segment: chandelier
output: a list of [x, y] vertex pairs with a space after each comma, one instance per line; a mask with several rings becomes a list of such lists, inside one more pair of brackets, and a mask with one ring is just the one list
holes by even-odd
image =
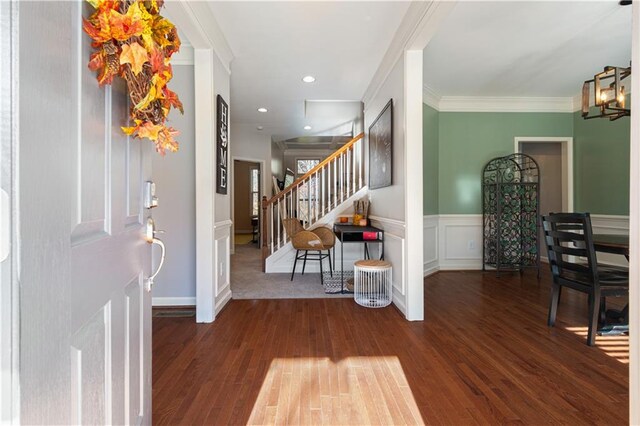
[[[627, 68], [607, 66], [604, 71], [595, 75], [593, 79], [584, 82], [582, 92], [582, 115], [583, 119], [602, 118], [607, 117], [612, 121], [622, 117], [630, 115], [630, 109], [625, 107], [626, 100], [625, 95], [625, 87], [620, 83], [631, 74], [631, 65]], [[590, 116], [589, 100], [592, 83], [594, 88], [594, 105], [599, 108], [599, 113]]]

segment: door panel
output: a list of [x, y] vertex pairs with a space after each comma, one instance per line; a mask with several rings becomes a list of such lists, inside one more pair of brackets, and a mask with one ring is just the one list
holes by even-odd
[[[106, 232], [106, 222], [105, 224], [107, 188], [106, 182], [107, 168], [107, 157], [110, 146], [110, 138], [106, 137], [107, 130], [110, 125], [110, 109], [106, 105], [110, 103], [111, 87], [100, 88], [96, 83], [95, 74], [87, 68], [86, 61], [93, 51], [89, 38], [83, 32], [81, 27], [74, 25], [72, 35], [74, 49], [72, 59], [78, 80], [75, 89], [74, 123], [77, 127], [75, 160], [76, 174], [78, 179], [76, 199], [77, 215], [72, 236], [72, 243], [77, 244], [89, 238], [100, 236]], [[81, 21], [82, 16], [89, 16], [91, 6], [85, 1], [73, 3], [73, 21]]]
[[87, 64], [91, 50], [88, 37], [81, 30], [81, 15], [88, 16], [92, 8], [85, 2], [43, 2], [20, 2], [19, 20], [20, 28], [20, 160], [21, 267], [20, 329], [21, 419], [24, 424], [150, 424], [151, 366], [151, 297], [143, 286], [151, 265], [151, 246], [143, 240], [141, 225], [149, 214], [142, 206], [142, 183], [150, 178], [152, 146], [149, 142], [128, 139], [119, 128], [127, 124], [129, 110], [125, 85], [117, 80], [114, 85], [100, 88]]
[[125, 302], [126, 310], [125, 333], [126, 331], [125, 352], [125, 417], [125, 424], [138, 424], [143, 414], [141, 401], [144, 388], [144, 384], [141, 366], [144, 341], [143, 340], [143, 288], [142, 283], [143, 277], [141, 276], [131, 282], [125, 289], [126, 300]]

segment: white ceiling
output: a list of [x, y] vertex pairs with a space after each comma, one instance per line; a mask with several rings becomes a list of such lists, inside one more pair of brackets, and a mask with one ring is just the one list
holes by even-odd
[[583, 2], [567, 1], [535, 2], [459, 2], [425, 50], [424, 63], [424, 83], [440, 96], [571, 97], [580, 92], [583, 81], [591, 78], [607, 65], [628, 66], [631, 58], [631, 6], [621, 7], [616, 0]]
[[[262, 132], [274, 136], [274, 141], [304, 136], [324, 135], [331, 136], [352, 133], [351, 121], [355, 118], [353, 108], [332, 108], [331, 104], [316, 105], [305, 114], [305, 100], [361, 100], [408, 7], [409, 2], [209, 2], [209, 4], [234, 54], [231, 66], [231, 120], [235, 123], [264, 127]], [[317, 79], [315, 83], [305, 85], [301, 80], [304, 75], [313, 75]], [[268, 113], [257, 113], [258, 107], [268, 107]], [[313, 126], [311, 131], [302, 130], [305, 125]]]

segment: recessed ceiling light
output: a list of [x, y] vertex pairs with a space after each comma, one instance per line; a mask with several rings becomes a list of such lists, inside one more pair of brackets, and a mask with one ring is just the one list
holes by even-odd
[[262, 125], [258, 125], [260, 126], [257, 126], [257, 130], [263, 130], [264, 127]]
[[311, 130], [312, 127], [308, 125], [306, 125], [305, 127], [304, 125], [304, 130]]
[[312, 83], [316, 81], [315, 77], [309, 75], [302, 78], [302, 81], [306, 83]]
[[261, 107], [257, 109], [258, 112], [265, 113], [268, 111], [267, 108], [263, 107]]

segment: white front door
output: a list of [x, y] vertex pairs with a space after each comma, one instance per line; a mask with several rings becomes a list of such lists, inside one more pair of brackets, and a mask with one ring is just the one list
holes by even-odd
[[22, 424], [149, 424], [151, 420], [151, 296], [145, 289], [145, 279], [150, 274], [151, 246], [142, 239], [142, 227], [150, 213], [141, 204], [142, 185], [151, 175], [150, 156], [155, 155], [149, 141], [128, 140], [119, 127], [127, 124], [128, 109], [125, 85], [120, 81], [101, 89], [87, 64], [91, 52], [90, 39], [82, 32], [81, 17], [90, 15], [91, 7], [87, 2], [19, 2], [19, 177], [18, 192], [19, 214], [20, 344], [20, 411]]

